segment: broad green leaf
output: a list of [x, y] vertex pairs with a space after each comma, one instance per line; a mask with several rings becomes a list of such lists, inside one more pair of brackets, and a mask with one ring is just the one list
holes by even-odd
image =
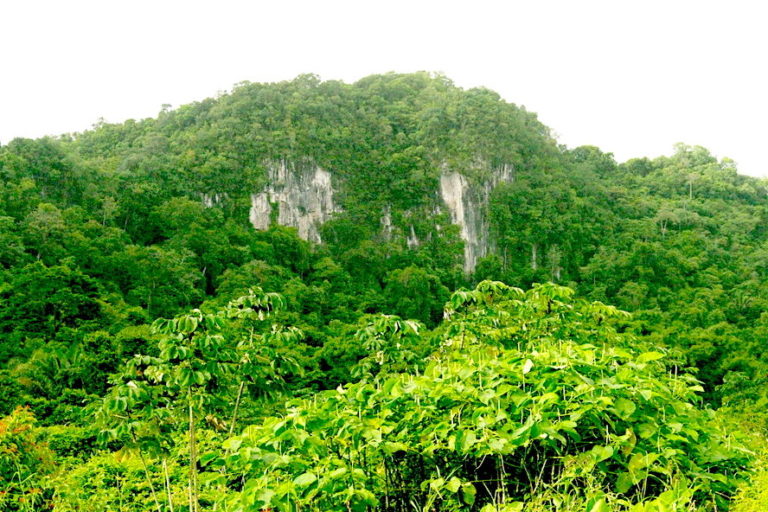
[[636, 410], [636, 405], [630, 400], [623, 398], [616, 399], [614, 404], [614, 408], [619, 416], [625, 419], [629, 418]]
[[232, 451], [238, 450], [242, 444], [243, 439], [239, 437], [233, 437], [235, 438], [230, 438], [224, 441], [222, 445], [225, 450]]
[[666, 354], [654, 351], [646, 352], [641, 354], [636, 360], [640, 363], [645, 363], [655, 361], [664, 358]]
[[592, 453], [594, 454], [595, 458], [595, 462], [600, 462], [609, 458], [613, 456], [614, 452], [613, 447], [609, 446], [597, 446], [592, 449]]
[[621, 494], [628, 492], [627, 491], [631, 488], [634, 483], [631, 476], [628, 472], [621, 472], [618, 476], [615, 486], [615, 491]]
[[472, 483], [463, 483], [460, 489], [461, 498], [464, 503], [468, 505], [473, 505], [475, 501], [476, 493], [476, 489]]
[[329, 473], [327, 476], [332, 479], [337, 479], [347, 474], [348, 471], [347, 468], [337, 468]]
[[534, 366], [534, 362], [530, 359], [526, 359], [525, 363], [524, 363], [522, 371], [523, 375], [525, 375], [529, 373]]
[[592, 504], [587, 506], [587, 512], [611, 512], [609, 507], [604, 498], [600, 498]]
[[646, 468], [655, 462], [659, 458], [659, 454], [655, 453], [650, 453], [646, 454], [636, 454], [632, 456], [628, 464], [627, 463], [627, 468], [631, 474], [635, 475], [638, 472]]
[[256, 497], [257, 502], [261, 502], [261, 505], [265, 506], [269, 506], [272, 502], [272, 498], [274, 497], [275, 493], [272, 489], [266, 488], [268, 489], [262, 489]]
[[460, 479], [456, 477], [452, 477], [448, 482], [445, 487], [448, 490], [452, 493], [454, 493], [458, 492], [462, 484]]
[[462, 432], [460, 443], [460, 451], [467, 452], [476, 442], [476, 434], [472, 431]]
[[296, 477], [293, 481], [294, 485], [299, 488], [305, 488], [313, 483], [317, 480], [317, 476], [314, 473], [308, 472]]
[[656, 424], [647, 422], [641, 424], [637, 427], [637, 431], [640, 438], [646, 439], [658, 432], [658, 428]]
[[433, 490], [438, 491], [443, 488], [445, 484], [445, 480], [442, 478], [438, 478], [431, 480], [429, 483], [429, 487]]

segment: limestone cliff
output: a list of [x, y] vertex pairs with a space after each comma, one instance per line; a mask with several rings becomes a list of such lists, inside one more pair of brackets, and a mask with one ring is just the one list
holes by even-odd
[[[251, 196], [250, 221], [256, 229], [267, 229], [274, 218], [278, 224], [297, 227], [299, 236], [312, 242], [321, 243], [319, 227], [335, 213], [343, 210], [334, 200], [335, 192], [331, 173], [308, 161], [298, 163], [282, 161], [268, 166], [268, 185], [262, 191]], [[464, 268], [466, 272], [473, 272], [478, 260], [490, 252], [493, 245], [489, 234], [488, 205], [492, 190], [500, 183], [512, 181], [512, 166], [502, 166], [484, 173], [489, 177], [483, 180], [471, 180], [460, 172], [443, 167], [437, 184], [436, 197], [435, 214], [447, 211], [453, 224], [459, 226], [462, 238], [465, 242], [464, 257]], [[391, 207], [385, 206], [380, 222], [384, 240], [391, 240], [396, 232], [402, 237], [409, 248], [415, 248], [421, 243], [412, 225], [394, 227]]]
[[479, 184], [471, 183], [469, 179], [458, 172], [444, 168], [440, 176], [440, 195], [450, 214], [452, 223], [458, 225], [461, 230], [461, 236], [465, 243], [464, 254], [464, 268], [467, 273], [473, 271], [479, 259], [488, 254], [492, 247], [489, 236], [488, 205], [491, 192], [499, 183], [510, 182], [513, 178], [512, 167], [506, 165], [492, 171], [490, 178]]
[[278, 209], [274, 214], [276, 222], [282, 225], [296, 227], [301, 238], [318, 243], [322, 242], [319, 230], [319, 226], [330, 218], [332, 214], [341, 210], [334, 200], [334, 192], [331, 173], [310, 162], [291, 162], [281, 161], [268, 166], [268, 184], [264, 190], [251, 196], [250, 222], [256, 229], [267, 229], [273, 217], [273, 208]]

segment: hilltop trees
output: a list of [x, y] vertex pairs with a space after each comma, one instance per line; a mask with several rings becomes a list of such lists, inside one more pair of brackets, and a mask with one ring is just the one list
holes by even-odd
[[[61, 510], [206, 509], [223, 492], [232, 508], [294, 507], [470, 510], [499, 506], [604, 512], [610, 510], [655, 511], [716, 503], [721, 511], [745, 460], [743, 453], [723, 448], [722, 414], [701, 411], [701, 406], [749, 411], [758, 446], [767, 364], [763, 356], [768, 302], [768, 203], [764, 181], [739, 175], [729, 159], [718, 160], [702, 147], [679, 145], [671, 156], [623, 162], [593, 146], [559, 147], [535, 115], [483, 88], [463, 90], [441, 75], [390, 73], [347, 84], [306, 75], [278, 84], [241, 83], [225, 95], [161, 112], [155, 119], [106, 124], [74, 136], [14, 141], [0, 148], [0, 414], [25, 433], [5, 431], [11, 445], [28, 447], [46, 462], [22, 461], [14, 474], [30, 474], [28, 489], [2, 475], [16, 499], [37, 488]], [[260, 232], [249, 224], [251, 195], [263, 190], [278, 161], [320, 167], [332, 176], [335, 214], [318, 229], [324, 243], [302, 241], [296, 228], [275, 224]], [[464, 239], [441, 199], [440, 176], [458, 172], [466, 188], [490, 199], [472, 227], [489, 230], [488, 252], [471, 275], [463, 271]], [[97, 444], [91, 412], [102, 405], [106, 445]], [[314, 426], [331, 425], [336, 441]], [[628, 318], [603, 303], [632, 312]]]

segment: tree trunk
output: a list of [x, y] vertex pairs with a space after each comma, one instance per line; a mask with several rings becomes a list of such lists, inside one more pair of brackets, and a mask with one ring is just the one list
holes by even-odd
[[191, 387], [188, 393], [189, 430], [189, 512], [198, 512], [197, 479], [197, 462], [195, 422], [195, 418], [193, 404], [193, 395]]
[[135, 444], [137, 445], [137, 448], [142, 465], [146, 481], [149, 487], [158, 512], [163, 512], [157, 496], [154, 485], [150, 477], [147, 464], [143, 453], [140, 447], [138, 447], [138, 443], [135, 434], [131, 431], [131, 435]]
[[165, 484], [166, 491], [168, 503], [169, 512], [174, 512], [172, 497], [172, 493], [170, 483], [167, 464], [167, 459], [163, 456], [162, 462]]
[[239, 407], [244, 389], [245, 383], [244, 381], [240, 381], [239, 387], [237, 395], [233, 413], [228, 433], [229, 437], [233, 435], [237, 418]]

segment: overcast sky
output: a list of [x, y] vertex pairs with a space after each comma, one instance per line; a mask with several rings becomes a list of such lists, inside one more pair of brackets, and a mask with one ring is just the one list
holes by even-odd
[[768, 33], [761, 1], [616, 0], [510, 1], [291, 1], [97, 0], [1, 0], [0, 17], [0, 142], [6, 143], [16, 136], [34, 137], [86, 130], [100, 118], [113, 122], [156, 115], [162, 104], [180, 105], [226, 91], [236, 83], [288, 80], [302, 73], [315, 73], [324, 79], [355, 80], [372, 73], [426, 70], [444, 73], [461, 87], [485, 86], [533, 112], [556, 133], [560, 142], [572, 146], [591, 144], [613, 153], [620, 162], [632, 157], [670, 154], [675, 142], [703, 145], [718, 156], [734, 158], [743, 174], [768, 176], [768, 151], [764, 148], [768, 115]]

